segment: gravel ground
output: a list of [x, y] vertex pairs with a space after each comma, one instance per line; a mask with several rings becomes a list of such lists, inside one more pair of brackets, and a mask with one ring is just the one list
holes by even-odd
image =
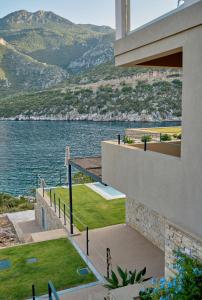
[[7, 216], [0, 216], [0, 248], [1, 248], [14, 245], [18, 243], [19, 242], [18, 239], [16, 232], [12, 224], [9, 220]]

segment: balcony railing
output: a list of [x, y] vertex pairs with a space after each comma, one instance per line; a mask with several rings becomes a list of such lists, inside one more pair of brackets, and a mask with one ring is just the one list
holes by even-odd
[[159, 19], [159, 18], [163, 18], [172, 13], [176, 11], [184, 8], [202, 0], [163, 0], [165, 1], [159, 0], [116, 0], [116, 40], [123, 38], [132, 31], [143, 26]]

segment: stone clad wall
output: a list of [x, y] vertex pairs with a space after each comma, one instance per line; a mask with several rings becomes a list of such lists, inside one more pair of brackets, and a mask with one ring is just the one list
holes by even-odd
[[138, 231], [143, 235], [155, 245], [164, 251], [165, 247], [165, 218], [156, 212], [150, 209], [141, 203], [138, 202], [133, 199], [127, 199], [126, 206], [126, 220], [127, 224], [134, 228]]
[[202, 260], [202, 240], [185, 231], [185, 230], [178, 227], [174, 224], [167, 222], [166, 224], [165, 231], [165, 235], [166, 239], [165, 244], [165, 273], [167, 277], [174, 275], [174, 271], [173, 267], [174, 259], [173, 251], [178, 249], [184, 252], [201, 260]]
[[36, 200], [37, 202], [35, 206], [35, 217], [37, 222], [44, 231], [44, 229], [42, 223], [42, 208], [44, 209], [45, 215], [45, 221], [46, 227], [45, 225], [45, 230], [51, 230], [60, 229], [64, 228], [62, 223], [54, 211], [53, 207], [50, 207], [49, 203], [48, 202], [48, 196], [42, 197], [41, 191], [39, 188], [36, 193]]
[[165, 276], [167, 277], [175, 275], [175, 270], [173, 269], [174, 259], [175, 261], [174, 251], [179, 250], [190, 255], [202, 260], [202, 240], [192, 234], [187, 232], [183, 229], [176, 225], [172, 223], [164, 217], [147, 207], [143, 204], [138, 202], [133, 199], [128, 199], [126, 205], [126, 220], [127, 224], [134, 228], [144, 236], [155, 245], [159, 248], [165, 252]]

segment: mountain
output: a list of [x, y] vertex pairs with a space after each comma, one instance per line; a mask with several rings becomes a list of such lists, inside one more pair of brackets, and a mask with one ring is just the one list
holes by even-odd
[[[107, 61], [113, 57], [113, 52], [114, 30], [106, 26], [98, 26], [87, 24], [88, 25], [75, 24], [51, 12], [39, 11], [32, 13], [22, 10], [8, 15], [0, 20], [0, 36], [12, 45], [19, 51], [41, 62], [62, 67], [69, 71], [80, 71], [81, 69], [85, 69], [92, 65], [96, 65]], [[95, 54], [96, 50], [100, 53]], [[92, 56], [94, 60], [90, 60]]]
[[0, 91], [3, 95], [19, 91], [40, 90], [54, 85], [68, 78], [70, 74], [80, 73], [93, 67], [113, 60], [113, 52], [114, 30], [106, 26], [99, 26], [88, 24], [75, 24], [70, 21], [51, 12], [45, 11], [39, 11], [32, 13], [24, 10], [11, 13], [0, 20]]
[[13, 29], [13, 28], [17, 29], [21, 29], [28, 28], [29, 26], [37, 28], [43, 26], [47, 26], [45, 25], [51, 26], [49, 25], [55, 22], [55, 23], [63, 25], [73, 25], [73, 23], [68, 20], [57, 15], [52, 12], [49, 12], [40, 10], [34, 13], [29, 12], [25, 10], [21, 10], [9, 14], [0, 20], [0, 24], [1, 28], [5, 30], [8, 29]]
[[43, 63], [39, 62], [31, 57], [21, 53], [15, 49], [12, 45], [8, 44], [4, 39], [0, 39], [0, 87], [1, 95], [8, 94], [17, 90], [38, 90], [42, 89], [47, 88], [60, 82], [67, 78], [67, 72], [61, 68], [57, 66], [53, 66]]
[[91, 120], [148, 120], [179, 119], [181, 112], [181, 80], [179, 71], [161, 69], [154, 71], [148, 68], [118, 68], [114, 66], [113, 44], [115, 36], [114, 30], [107, 26], [98, 26], [90, 24], [76, 24], [51, 12], [44, 11], [30, 12], [22, 10], [9, 14], [0, 20], [0, 119], [40, 119]]

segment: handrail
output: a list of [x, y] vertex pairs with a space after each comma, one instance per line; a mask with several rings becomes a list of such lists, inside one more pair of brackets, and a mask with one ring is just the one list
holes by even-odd
[[49, 300], [53, 300], [52, 294], [54, 296], [55, 300], [60, 300], [60, 299], [54, 286], [52, 282], [50, 280], [48, 283], [48, 292]]

